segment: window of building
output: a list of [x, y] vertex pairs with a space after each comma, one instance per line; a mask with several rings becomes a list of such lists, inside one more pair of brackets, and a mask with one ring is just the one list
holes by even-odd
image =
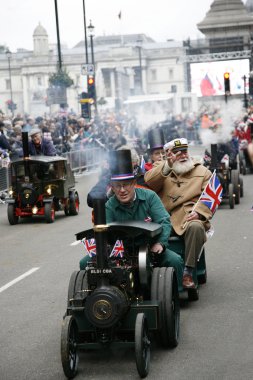
[[151, 69], [151, 79], [152, 81], [156, 81], [157, 79], [157, 70], [155, 69]]
[[5, 81], [6, 85], [6, 90], [10, 90], [10, 79], [6, 79]]
[[169, 68], [169, 78], [170, 80], [174, 79], [174, 70], [171, 68]]
[[42, 78], [41, 77], [37, 77], [37, 82], [38, 86], [41, 86], [42, 84]]
[[171, 91], [172, 93], [176, 93], [177, 91], [177, 85], [171, 85]]

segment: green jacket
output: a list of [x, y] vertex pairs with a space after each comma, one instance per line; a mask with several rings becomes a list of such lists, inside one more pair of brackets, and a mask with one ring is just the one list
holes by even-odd
[[[171, 229], [170, 217], [157, 194], [153, 191], [148, 189], [136, 188], [136, 198], [133, 203], [130, 207], [122, 204], [118, 201], [115, 195], [110, 198], [106, 203], [106, 219], [107, 223], [118, 221], [118, 222], [127, 221], [144, 221], [148, 218], [152, 220], [149, 221], [162, 225], [163, 229], [159, 236], [153, 240], [148, 243], [152, 244], [158, 242], [168, 247], [168, 239], [170, 235]], [[144, 240], [140, 241], [140, 240], [135, 243], [138, 245], [144, 244]]]

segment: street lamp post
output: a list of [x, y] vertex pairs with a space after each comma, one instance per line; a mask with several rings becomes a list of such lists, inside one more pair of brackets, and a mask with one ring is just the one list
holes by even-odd
[[86, 19], [85, 1], [86, 0], [83, 0], [83, 11], [84, 27], [84, 34], [85, 48], [86, 64], [90, 63], [88, 61], [88, 49], [87, 36]]
[[140, 78], [140, 91], [142, 95], [143, 93], [143, 89], [142, 72], [142, 40], [140, 39], [137, 40], [137, 44], [136, 46], [138, 50], [139, 58], [139, 62]]
[[93, 24], [92, 26], [92, 22], [90, 19], [90, 23], [88, 27], [89, 35], [90, 39], [91, 55], [91, 59], [93, 67], [94, 73], [93, 73], [95, 88], [95, 99], [94, 97], [95, 110], [97, 111], [96, 93], [96, 89], [95, 72], [95, 67], [94, 50], [93, 44], [94, 30], [95, 28]]
[[61, 50], [60, 35], [59, 28], [58, 11], [57, 0], [55, 0], [55, 13], [56, 23], [57, 39], [58, 57], [58, 67], [59, 71], [62, 71], [62, 61]]
[[11, 110], [12, 116], [14, 116], [13, 103], [14, 105], [13, 100], [12, 83], [11, 69], [11, 65], [10, 62], [12, 54], [10, 50], [8, 49], [6, 52], [6, 54], [8, 61], [9, 78], [10, 84], [10, 88], [11, 104]]

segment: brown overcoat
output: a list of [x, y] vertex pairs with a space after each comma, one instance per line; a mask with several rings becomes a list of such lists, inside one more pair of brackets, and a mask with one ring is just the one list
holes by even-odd
[[[185, 218], [189, 214], [196, 203], [212, 175], [212, 174], [208, 169], [198, 162], [194, 162], [194, 168], [186, 174], [176, 174], [173, 170], [169, 169], [167, 175], [163, 174], [163, 169], [166, 164], [164, 160], [155, 167], [147, 172], [146, 173], [144, 178], [148, 186], [159, 195], [165, 207], [170, 214], [173, 228], [178, 235], [182, 235], [185, 231]], [[201, 217], [201, 221], [207, 231], [210, 227], [210, 220], [212, 216], [211, 210], [201, 202], [197, 203], [195, 210]]]

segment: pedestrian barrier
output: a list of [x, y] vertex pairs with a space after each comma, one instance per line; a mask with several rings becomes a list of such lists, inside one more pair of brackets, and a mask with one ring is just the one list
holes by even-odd
[[7, 194], [9, 186], [10, 170], [8, 167], [0, 167], [0, 203], [4, 203], [4, 200]]
[[103, 160], [105, 159], [105, 150], [101, 148], [86, 148], [79, 150], [75, 150], [62, 154], [63, 157], [67, 158], [67, 159], [70, 164], [71, 169], [76, 173], [80, 173], [84, 171], [89, 171], [92, 169], [98, 168]]

